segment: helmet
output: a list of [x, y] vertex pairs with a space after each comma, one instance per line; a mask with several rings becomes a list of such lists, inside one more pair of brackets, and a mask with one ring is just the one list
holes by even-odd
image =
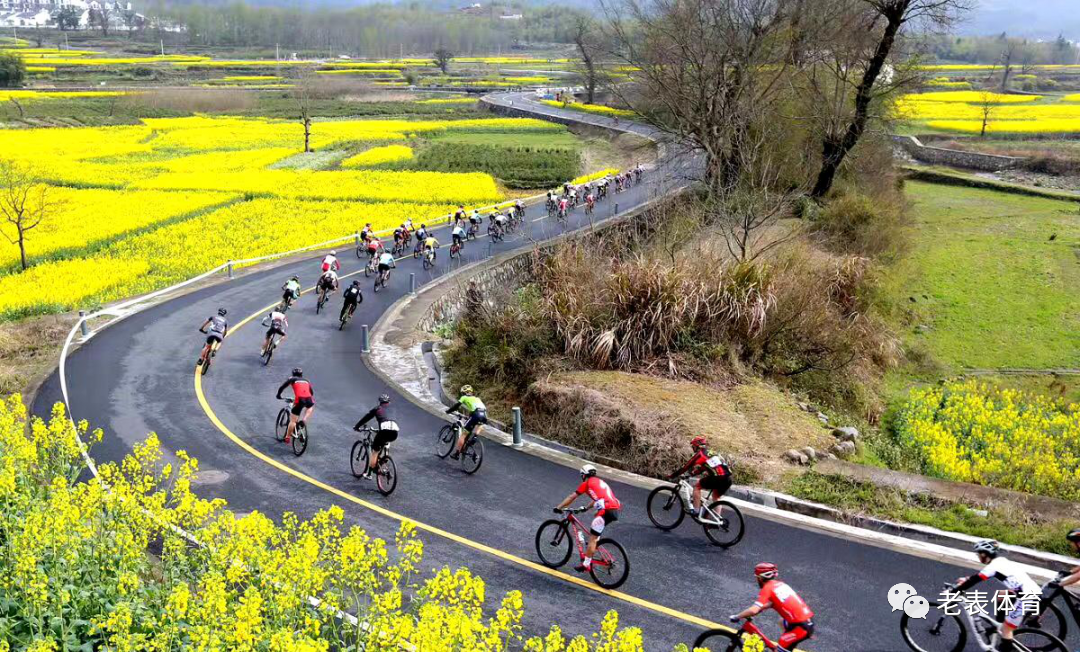
[[360, 284], [360, 283], [359, 279], [354, 279], [352, 283], [352, 286], [359, 286]]
[[769, 580], [777, 578], [779, 574], [778, 568], [775, 563], [767, 562], [757, 563], [754, 569], [755, 576], [764, 580]]
[[218, 315], [223, 316], [225, 316], [227, 314], [227, 310], [224, 308], [219, 308], [218, 313]]
[[336, 255], [336, 250], [331, 250], [329, 253], [329, 255]]
[[303, 371], [301, 368], [297, 367], [292, 370], [292, 375], [296, 377], [302, 377], [303, 375]]
[[460, 389], [460, 394], [468, 396], [472, 395], [474, 392], [472, 385], [463, 385]]
[[421, 228], [425, 228], [426, 230], [426, 224], [421, 223]]
[[297, 275], [293, 275], [291, 278], [291, 280], [299, 282], [299, 278]]
[[1080, 543], [1080, 528], [1074, 528], [1066, 535], [1066, 539], [1071, 542]]
[[594, 465], [588, 463], [581, 466], [580, 473], [583, 478], [591, 477], [596, 475], [597, 471]]
[[381, 404], [385, 404], [390, 402], [390, 397], [388, 394], [384, 393], [379, 396], [379, 403]]
[[702, 436], [697, 436], [692, 439], [690, 443], [691, 447], [695, 449], [706, 446], [707, 442], [706, 438]]
[[980, 554], [984, 554], [992, 558], [997, 557], [1000, 553], [1000, 548], [998, 542], [993, 540], [983, 540], [976, 543], [973, 548], [976, 553]]

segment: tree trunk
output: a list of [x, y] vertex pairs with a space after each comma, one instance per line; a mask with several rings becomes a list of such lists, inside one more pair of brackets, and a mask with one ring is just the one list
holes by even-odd
[[20, 228], [19, 232], [18, 241], [20, 252], [20, 257], [21, 267], [24, 272], [27, 268], [28, 270], [28, 265], [25, 247], [25, 239], [23, 231]]
[[884, 17], [888, 20], [881, 38], [858, 86], [855, 101], [855, 113], [842, 137], [827, 135], [823, 140], [822, 153], [823, 157], [821, 167], [811, 195], [814, 199], [821, 199], [829, 192], [835, 179], [836, 174], [848, 153], [855, 147], [865, 130], [869, 117], [869, 110], [873, 95], [873, 87], [887, 60], [909, 4], [905, 2], [893, 7]]
[[305, 117], [303, 121], [304, 127], [304, 152], [307, 153], [311, 152], [310, 145], [310, 128], [311, 122], [310, 118]]

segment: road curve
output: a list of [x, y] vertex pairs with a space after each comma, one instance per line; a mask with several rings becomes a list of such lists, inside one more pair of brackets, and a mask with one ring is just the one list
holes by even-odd
[[[428, 273], [414, 260], [401, 261], [386, 290], [374, 295], [364, 279], [365, 300], [344, 333], [337, 330], [338, 297], [327, 314], [315, 315], [313, 296], [305, 295], [291, 314], [289, 337], [268, 368], [261, 365], [257, 350], [264, 332], [256, 319], [233, 331], [198, 389], [192, 372], [203, 338], [195, 329], [221, 305], [234, 324], [276, 302], [283, 279], [296, 272], [308, 287], [317, 277], [317, 257], [250, 274], [182, 296], [133, 315], [100, 332], [70, 356], [67, 367], [73, 417], [104, 428], [106, 437], [92, 452], [98, 460], [118, 460], [150, 432], [157, 432], [167, 453], [183, 449], [200, 459], [203, 479], [197, 488], [203, 496], [225, 498], [237, 513], [259, 510], [273, 516], [289, 510], [306, 517], [334, 503], [344, 509], [347, 521], [389, 540], [403, 516], [424, 523], [425, 561], [429, 567], [466, 565], [486, 579], [493, 596], [517, 588], [526, 594], [526, 630], [538, 634], [556, 622], [571, 634], [593, 631], [606, 611], [617, 608], [626, 624], [642, 626], [648, 650], [664, 650], [679, 642], [691, 642], [705, 622], [720, 622], [752, 601], [756, 588], [750, 569], [759, 560], [780, 562], [783, 575], [816, 610], [817, 636], [807, 649], [868, 652], [902, 650], [898, 614], [891, 613], [884, 594], [893, 583], [906, 582], [928, 592], [961, 572], [959, 568], [757, 518], [747, 518], [745, 541], [727, 552], [710, 546], [699, 529], [687, 524], [665, 534], [647, 522], [644, 490], [614, 483], [625, 514], [610, 532], [628, 549], [632, 574], [617, 596], [598, 591], [569, 571], [555, 573], [538, 570], [532, 541], [537, 526], [578, 481], [575, 471], [497, 444], [488, 446], [482, 469], [472, 477], [432, 455], [432, 434], [442, 422], [399, 396], [392, 405], [404, 431], [392, 448], [400, 479], [396, 492], [386, 499], [350, 474], [348, 459], [352, 424], [387, 387], [367, 368], [361, 355], [360, 324], [372, 324], [407, 291], [410, 271], [420, 286], [467, 263], [589, 224], [580, 211], [562, 228], [531, 207], [527, 214], [526, 229], [503, 243], [471, 242], [461, 264], [443, 259]], [[273, 438], [273, 419], [280, 406], [273, 394], [293, 366], [302, 366], [315, 386], [318, 405], [311, 422], [311, 443], [305, 456], [296, 458]], [[679, 174], [683, 164], [666, 163], [643, 184], [600, 205], [598, 215], [607, 216], [616, 200], [623, 210], [640, 204]], [[520, 95], [495, 98], [516, 108], [603, 125], [613, 121], [539, 105]], [[33, 412], [44, 417], [61, 397], [57, 374], [51, 375], [35, 399]], [[345, 274], [363, 269], [351, 251], [344, 251]], [[649, 128], [622, 122], [621, 127], [651, 136]], [[773, 615], [762, 618], [768, 632], [776, 632]], [[223, 429], [216, 426], [200, 401], [199, 393]]]

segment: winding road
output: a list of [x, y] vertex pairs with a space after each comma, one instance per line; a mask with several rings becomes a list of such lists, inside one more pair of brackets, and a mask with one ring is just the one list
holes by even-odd
[[[553, 622], [572, 634], [594, 631], [607, 610], [618, 609], [623, 623], [642, 627], [648, 650], [667, 650], [750, 603], [757, 592], [751, 566], [764, 559], [778, 562], [784, 578], [816, 609], [817, 633], [808, 650], [873, 652], [902, 650], [898, 613], [890, 613], [885, 591], [901, 581], [928, 592], [964, 571], [958, 567], [748, 516], [744, 541], [729, 551], [711, 547], [698, 528], [686, 524], [667, 534], [651, 526], [645, 513], [645, 490], [614, 482], [614, 490], [624, 505], [623, 517], [610, 531], [630, 552], [630, 580], [615, 594], [604, 592], [568, 568], [553, 571], [539, 567], [532, 543], [536, 527], [578, 482], [576, 471], [510, 448], [489, 443], [481, 470], [472, 477], [432, 454], [433, 434], [444, 422], [401, 397], [392, 403], [403, 432], [392, 448], [400, 476], [396, 492], [384, 499], [369, 482], [354, 479], [348, 470], [353, 422], [388, 388], [369, 370], [361, 353], [360, 324], [372, 324], [407, 291], [410, 271], [420, 286], [461, 266], [446, 260], [443, 248], [436, 268], [427, 273], [415, 259], [400, 262], [385, 291], [374, 295], [364, 279], [365, 300], [343, 333], [336, 321], [340, 294], [327, 313], [316, 315], [314, 295], [306, 294], [291, 313], [289, 337], [266, 368], [257, 355], [264, 331], [258, 320], [279, 299], [282, 280], [296, 272], [307, 287], [316, 279], [321, 254], [197, 290], [135, 314], [99, 332], [70, 356], [67, 366], [73, 416], [105, 429], [105, 440], [92, 451], [98, 460], [118, 460], [150, 432], [157, 432], [166, 451], [186, 450], [202, 462], [198, 490], [203, 496], [225, 498], [237, 513], [259, 510], [275, 517], [285, 510], [308, 516], [335, 503], [345, 510], [347, 524], [358, 524], [374, 535], [391, 539], [403, 517], [422, 523], [426, 567], [467, 566], [488, 581], [490, 601], [512, 588], [524, 591], [527, 632], [544, 633]], [[293, 366], [302, 366], [315, 387], [317, 400], [308, 452], [299, 459], [274, 439], [273, 422], [280, 405], [273, 395]], [[527, 211], [526, 228], [503, 243], [471, 242], [464, 253], [466, 263], [587, 225], [581, 210], [562, 228], [534, 206]], [[196, 328], [219, 307], [226, 307], [234, 327], [207, 376], [198, 382], [192, 371], [203, 339]], [[598, 214], [607, 216], [616, 200], [622, 209], [642, 204], [662, 184], [677, 182], [682, 157], [672, 156], [641, 185], [600, 205]], [[610, 119], [554, 109], [515, 95], [495, 98], [524, 110], [607, 125]], [[32, 409], [43, 416], [61, 396], [56, 373], [40, 390]], [[362, 272], [362, 264], [347, 249], [343, 273]], [[774, 614], [759, 619], [768, 633], [777, 633]], [[650, 135], [648, 127], [623, 123], [619, 127]]]

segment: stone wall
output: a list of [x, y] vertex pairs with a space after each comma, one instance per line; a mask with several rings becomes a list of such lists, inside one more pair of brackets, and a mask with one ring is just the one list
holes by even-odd
[[993, 172], [1019, 167], [1025, 159], [1020, 157], [1001, 156], [936, 147], [924, 145], [919, 139], [913, 136], [893, 136], [893, 141], [898, 145], [914, 159], [926, 163]]
[[536, 262], [539, 258], [537, 250], [529, 250], [518, 254], [495, 265], [481, 266], [472, 274], [466, 273], [453, 285], [440, 294], [430, 305], [418, 323], [419, 328], [432, 333], [441, 325], [454, 322], [471, 301], [487, 302], [503, 291], [515, 289], [524, 285], [531, 276]]

